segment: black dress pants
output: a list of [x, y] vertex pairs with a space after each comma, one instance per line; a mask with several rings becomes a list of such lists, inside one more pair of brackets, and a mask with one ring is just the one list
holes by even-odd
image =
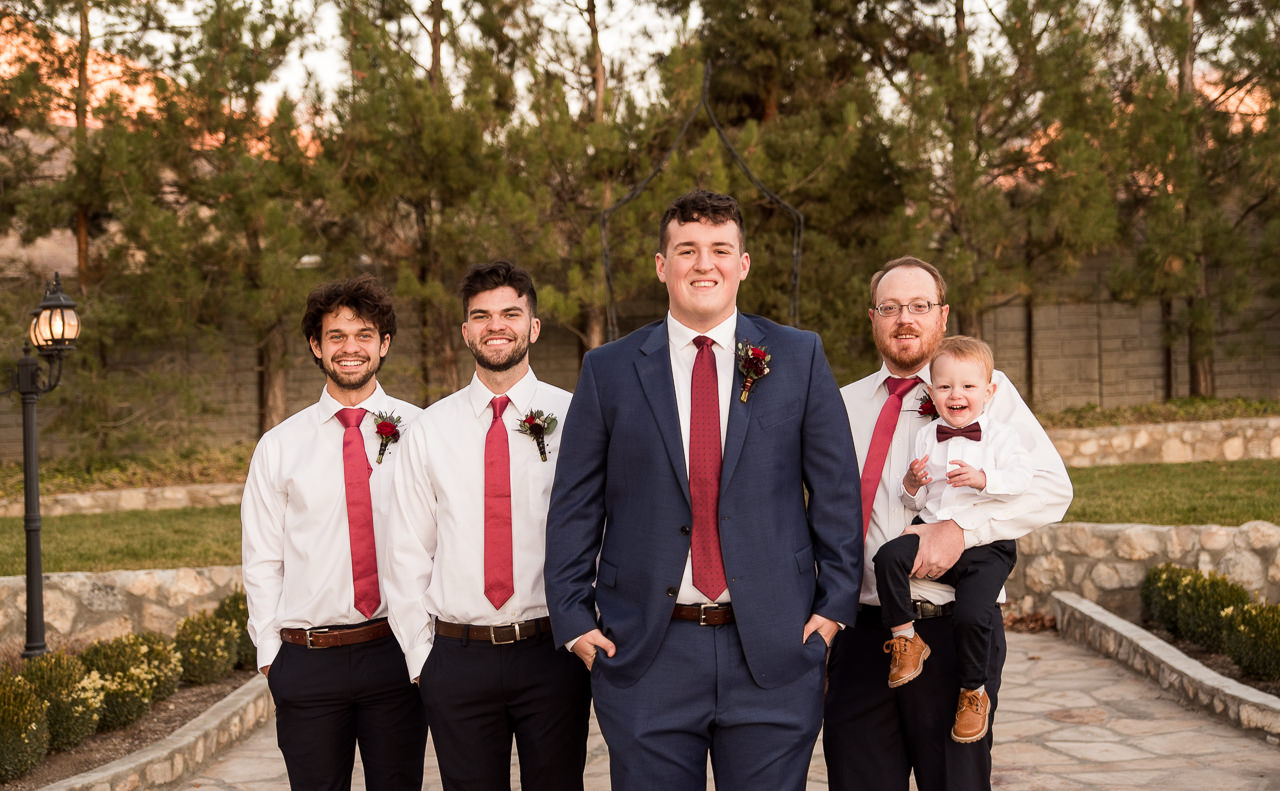
[[[1001, 619], [1000, 610], [993, 607], [1016, 561], [1016, 543], [1008, 539], [964, 550], [955, 564], [935, 581], [951, 585], [956, 589], [953, 615], [960, 685], [966, 689], [977, 689], [987, 682], [987, 651], [992, 639], [993, 622]], [[877, 589], [881, 601], [883, 626], [889, 628], [914, 620], [909, 582], [909, 578], [919, 546], [919, 536], [906, 533], [884, 544], [874, 558]], [[932, 651], [936, 647], [926, 639]]]
[[425, 715], [416, 689], [409, 679], [402, 651], [394, 637], [389, 636], [354, 645], [314, 649], [285, 642], [270, 669], [268, 682], [277, 709], [277, 736], [292, 788], [301, 791], [349, 791], [355, 746], [359, 745], [368, 791], [421, 791], [427, 729]]
[[581, 791], [583, 783], [591, 697], [590, 676], [582, 662], [571, 652], [558, 650], [549, 631], [513, 643], [496, 645], [490, 642], [437, 636], [418, 680], [445, 791], [507, 791], [511, 788], [510, 769], [512, 738], [516, 743], [519, 755], [521, 787], [527, 791]]

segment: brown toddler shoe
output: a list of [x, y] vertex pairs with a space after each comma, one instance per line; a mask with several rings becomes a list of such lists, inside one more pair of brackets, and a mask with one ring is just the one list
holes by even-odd
[[969, 690], [961, 689], [956, 716], [951, 736], [954, 741], [962, 743], [969, 743], [981, 740], [988, 733], [988, 717], [990, 709], [990, 701], [985, 691]]
[[884, 652], [890, 654], [890, 668], [888, 684], [889, 688], [896, 688], [919, 676], [923, 668], [923, 662], [930, 654], [930, 648], [917, 632], [913, 637], [895, 636], [884, 644]]

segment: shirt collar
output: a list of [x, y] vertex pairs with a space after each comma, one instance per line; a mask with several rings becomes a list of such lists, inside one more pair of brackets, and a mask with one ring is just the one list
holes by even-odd
[[[505, 393], [511, 400], [510, 409], [514, 409], [518, 414], [523, 415], [532, 409], [532, 403], [538, 382], [531, 367], [522, 378]], [[490, 403], [495, 396], [505, 394], [494, 394], [480, 380], [477, 373], [473, 373], [473, 377], [467, 387], [467, 398], [477, 418], [485, 412], [491, 412]]]
[[[886, 364], [882, 362], [881, 368], [875, 375], [875, 387], [878, 389], [884, 385], [887, 379], [897, 376], [889, 372]], [[912, 375], [921, 379], [926, 386], [931, 384], [929, 366], [927, 363], [918, 371]]]
[[[371, 413], [388, 411], [389, 398], [379, 383], [375, 382], [375, 391], [363, 401], [351, 408], [361, 408]], [[318, 402], [322, 422], [333, 418], [339, 410], [349, 408], [337, 401], [329, 392], [326, 386], [323, 390]]]
[[699, 336], [704, 335], [710, 338], [718, 345], [731, 352], [735, 352], [735, 338], [738, 315], [736, 309], [731, 316], [707, 332], [699, 333], [679, 322], [668, 312], [666, 321], [669, 340], [672, 350], [678, 350], [693, 344], [694, 339]]

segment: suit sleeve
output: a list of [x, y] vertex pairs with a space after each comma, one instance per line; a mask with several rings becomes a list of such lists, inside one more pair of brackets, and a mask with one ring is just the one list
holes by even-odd
[[565, 419], [549, 507], [546, 534], [545, 585], [554, 638], [558, 645], [564, 645], [597, 627], [594, 587], [598, 557], [603, 539], [606, 518], [605, 497], [609, 435], [593, 370], [592, 354], [584, 358], [582, 371]]
[[855, 623], [863, 569], [859, 470], [847, 412], [822, 348], [821, 340], [815, 334], [803, 427], [802, 469], [808, 496], [807, 515], [818, 573], [813, 612], [846, 625]]

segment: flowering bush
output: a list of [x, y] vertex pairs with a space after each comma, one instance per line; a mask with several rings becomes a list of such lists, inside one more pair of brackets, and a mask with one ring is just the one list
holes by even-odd
[[49, 734], [49, 750], [54, 751], [67, 750], [77, 745], [96, 731], [104, 700], [104, 685], [98, 671], [88, 671], [78, 658], [60, 651], [29, 658], [23, 662], [22, 675], [31, 685], [36, 695], [48, 704], [47, 715]]
[[1225, 614], [1229, 625], [1226, 634], [1227, 653], [1245, 675], [1268, 681], [1280, 680], [1280, 606], [1269, 604], [1251, 603], [1242, 606], [1229, 608]]
[[80, 658], [86, 667], [99, 673], [103, 682], [104, 701], [99, 720], [99, 730], [108, 731], [122, 727], [139, 719], [149, 708], [159, 680], [157, 671], [147, 659], [148, 647], [140, 636], [131, 634], [107, 641], [97, 641], [85, 649]]
[[49, 705], [39, 698], [30, 684], [23, 677], [6, 670], [0, 672], [0, 782], [8, 782], [26, 773], [40, 761], [48, 750], [49, 734], [46, 712]]
[[1155, 624], [1171, 633], [1178, 634], [1178, 592], [1183, 581], [1197, 575], [1195, 571], [1170, 564], [1163, 564], [1149, 570], [1140, 588], [1140, 595], [1143, 606]]
[[182, 662], [173, 642], [161, 634], [154, 632], [146, 632], [137, 636], [145, 648], [145, 658], [154, 674], [154, 687], [151, 698], [153, 703], [170, 697], [177, 689], [182, 677]]
[[237, 590], [222, 600], [214, 611], [215, 615], [232, 622], [238, 634], [236, 667], [242, 669], [256, 669], [256, 648], [248, 633], [247, 626], [248, 615], [246, 594], [242, 591]]
[[183, 680], [195, 684], [211, 683], [228, 675], [234, 667], [238, 653], [237, 649], [238, 635], [232, 622], [209, 611], [185, 618], [179, 623], [174, 642], [183, 659]]

